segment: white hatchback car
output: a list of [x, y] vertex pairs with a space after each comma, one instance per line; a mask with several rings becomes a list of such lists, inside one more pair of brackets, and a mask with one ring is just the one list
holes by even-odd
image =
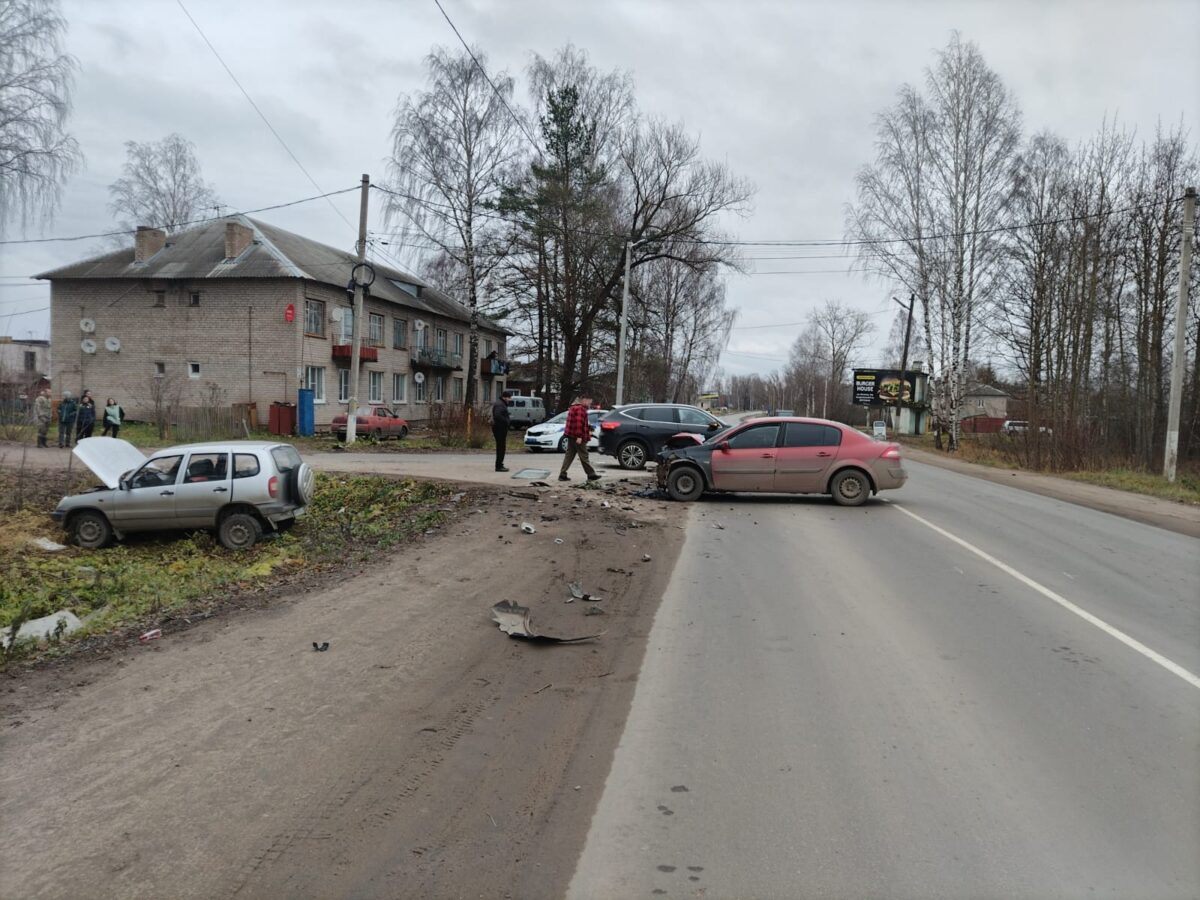
[[[525, 434], [525, 446], [531, 452], [551, 451], [566, 452], [567, 440], [564, 434], [567, 412], [562, 412], [542, 424], [530, 427]], [[592, 429], [592, 435], [587, 445], [589, 452], [599, 450], [599, 418], [608, 410], [590, 410], [589, 415], [589, 423]]]

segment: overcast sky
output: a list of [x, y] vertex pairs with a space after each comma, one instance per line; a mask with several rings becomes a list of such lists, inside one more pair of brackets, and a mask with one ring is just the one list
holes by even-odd
[[[517, 76], [520, 101], [526, 101], [524, 72], [533, 52], [547, 57], [568, 42], [586, 50], [596, 68], [630, 72], [641, 112], [681, 122], [701, 139], [703, 150], [758, 186], [752, 215], [725, 224], [739, 240], [838, 239], [857, 168], [873, 159], [873, 115], [891, 104], [901, 83], [917, 83], [954, 28], [979, 46], [1023, 110], [1025, 134], [1050, 128], [1074, 143], [1093, 135], [1107, 114], [1150, 136], [1158, 120], [1186, 123], [1195, 143], [1200, 97], [1200, 0], [933, 0], [722, 2], [687, 0], [442, 0], [464, 38], [486, 51], [489, 69]], [[205, 176], [227, 206], [241, 211], [317, 194], [243, 96], [174, 0], [64, 0], [68, 49], [80, 62], [70, 127], [86, 155], [86, 168], [67, 185], [60, 214], [41, 232], [9, 231], [8, 239], [85, 234], [111, 230], [107, 188], [120, 174], [126, 140], [153, 141], [177, 131], [195, 143]], [[364, 171], [380, 181], [397, 96], [424, 87], [422, 60], [433, 45], [460, 46], [433, 0], [254, 0], [183, 0], [194, 19], [323, 191], [354, 186]], [[858, 363], [875, 364], [893, 318], [892, 288], [845, 273], [845, 259], [755, 260], [753, 276], [730, 275], [727, 296], [740, 315], [722, 366], [730, 374], [771, 371], [782, 363], [809, 310], [829, 298], [872, 312], [879, 332]], [[0, 335], [47, 337], [49, 328], [48, 289], [27, 276], [107, 249], [93, 241], [0, 246]], [[356, 232], [326, 201], [261, 214], [263, 219], [332, 245], [352, 249]], [[357, 194], [332, 199], [348, 222], [357, 223]]]

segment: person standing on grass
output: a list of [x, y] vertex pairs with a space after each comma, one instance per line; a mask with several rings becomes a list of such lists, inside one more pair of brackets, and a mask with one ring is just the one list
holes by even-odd
[[577, 455], [589, 481], [597, 480], [601, 477], [590, 464], [588, 457], [587, 444], [591, 436], [591, 430], [588, 413], [592, 399], [589, 391], [581, 391], [568, 411], [564, 432], [567, 442], [566, 450], [559, 476], [559, 481], [569, 481], [567, 471]]
[[47, 437], [49, 428], [53, 418], [53, 407], [49, 388], [42, 388], [34, 402], [34, 414], [37, 430], [37, 447], [42, 448], [48, 447]]
[[77, 436], [76, 443], [81, 439], [92, 437], [96, 418], [95, 402], [89, 391], [85, 390], [81, 398], [77, 414]]
[[507, 442], [510, 426], [510, 415], [507, 398], [501, 396], [492, 404], [492, 430], [496, 445], [495, 470], [500, 473], [509, 471], [504, 464]]
[[69, 390], [64, 390], [58, 409], [58, 448], [70, 447], [73, 441], [78, 407], [78, 403]]
[[120, 428], [124, 420], [124, 412], [115, 399], [109, 397], [106, 403], [103, 416], [103, 435], [117, 438], [119, 433]]

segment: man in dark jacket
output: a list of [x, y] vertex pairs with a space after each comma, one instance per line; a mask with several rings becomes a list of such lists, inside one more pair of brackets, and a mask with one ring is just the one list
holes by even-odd
[[496, 446], [496, 453], [495, 470], [500, 473], [509, 471], [504, 465], [504, 461], [508, 436], [510, 428], [510, 416], [507, 399], [501, 395], [492, 405], [492, 428]]
[[69, 391], [64, 391], [58, 409], [58, 446], [62, 448], [71, 446], [74, 435], [78, 407], [78, 403]]

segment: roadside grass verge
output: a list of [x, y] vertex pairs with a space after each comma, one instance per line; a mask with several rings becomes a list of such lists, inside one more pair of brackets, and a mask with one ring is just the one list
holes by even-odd
[[[317, 474], [316, 494], [304, 517], [287, 533], [269, 536], [249, 551], [236, 553], [223, 549], [209, 532], [136, 535], [101, 550], [90, 551], [71, 546], [59, 552], [44, 552], [30, 545], [29, 538], [43, 537], [63, 543], [65, 534], [47, 515], [62, 495], [81, 486], [80, 475], [53, 474], [41, 479], [34, 497], [26, 497], [23, 509], [4, 511], [0, 525], [0, 629], [67, 609], [84, 620], [84, 628], [61, 640], [27, 641], [10, 647], [3, 660], [61, 653], [83, 638], [117, 632], [135, 624], [156, 621], [172, 613], [205, 617], [227, 600], [289, 584], [371, 558], [444, 522], [447, 514], [443, 505], [454, 488], [443, 484], [358, 475]], [[13, 474], [0, 471], [0, 497], [8, 496], [3, 480]], [[82, 485], [95, 480], [84, 475]]]
[[[1180, 460], [1175, 483], [1170, 483], [1160, 474], [1142, 471], [1127, 467], [1116, 467], [1109, 469], [1070, 471], [1039, 470], [1045, 474], [1187, 504], [1200, 504], [1200, 462]], [[1027, 471], [1037, 471], [1023, 464], [1019, 448], [1014, 439], [998, 435], [963, 435], [958, 452], [953, 458], [978, 465]], [[937, 453], [932, 433], [916, 436], [900, 436], [901, 444]]]

